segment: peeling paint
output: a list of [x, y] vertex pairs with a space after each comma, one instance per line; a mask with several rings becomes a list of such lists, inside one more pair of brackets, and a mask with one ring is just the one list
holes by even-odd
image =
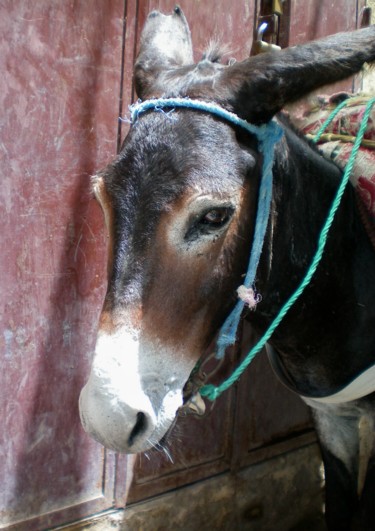
[[63, 335], [63, 343], [65, 347], [70, 347], [72, 342], [72, 331], [70, 322], [68, 320], [64, 320], [63, 325], [62, 323]]
[[4, 353], [5, 355], [5, 359], [11, 359], [12, 357], [12, 346], [13, 338], [14, 336], [12, 331], [10, 330], [5, 330], [3, 331], [3, 335], [5, 342], [5, 349]]

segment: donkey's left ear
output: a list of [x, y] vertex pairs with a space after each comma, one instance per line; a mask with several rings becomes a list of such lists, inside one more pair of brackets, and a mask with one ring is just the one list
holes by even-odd
[[212, 93], [211, 97], [249, 121], [256, 124], [267, 122], [285, 105], [305, 96], [310, 92], [321, 87], [344, 79], [360, 71], [364, 62], [375, 62], [375, 25], [357, 31], [341, 33], [319, 40], [273, 53], [261, 54], [223, 69], [215, 81], [214, 91], [209, 87]]
[[181, 9], [177, 5], [172, 15], [164, 15], [156, 11], [151, 12], [148, 17], [141, 36], [140, 50], [135, 64], [134, 73], [135, 87], [138, 95], [141, 99], [145, 99], [155, 96], [160, 96], [155, 92], [161, 88], [156, 89], [158, 79], [168, 70], [192, 64], [193, 62], [193, 54], [190, 30], [185, 17]]

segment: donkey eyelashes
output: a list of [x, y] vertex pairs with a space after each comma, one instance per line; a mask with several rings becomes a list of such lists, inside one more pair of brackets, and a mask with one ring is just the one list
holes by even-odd
[[213, 229], [221, 228], [228, 222], [231, 217], [233, 213], [233, 209], [226, 207], [222, 207], [220, 208], [212, 209], [202, 216], [200, 220], [199, 219], [199, 224], [203, 226], [208, 226]]

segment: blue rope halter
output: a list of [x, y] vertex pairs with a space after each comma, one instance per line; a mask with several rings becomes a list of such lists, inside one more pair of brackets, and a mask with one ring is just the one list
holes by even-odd
[[183, 98], [161, 98], [148, 100], [130, 106], [132, 125], [136, 122], [140, 115], [149, 110], [164, 112], [165, 108], [173, 109], [178, 108], [185, 108], [208, 112], [236, 126], [240, 127], [256, 137], [259, 143], [259, 150], [263, 157], [263, 164], [254, 234], [247, 273], [243, 285], [238, 290], [239, 299], [233, 309], [220, 329], [217, 345], [216, 357], [220, 359], [224, 356], [226, 348], [234, 344], [241, 315], [246, 304], [254, 308], [261, 297], [255, 293], [255, 279], [267, 227], [272, 196], [273, 175], [272, 170], [275, 144], [280, 140], [283, 134], [283, 129], [274, 121], [257, 127], [240, 118], [235, 114], [226, 110], [215, 103]]
[[[276, 143], [282, 136], [282, 129], [274, 122], [258, 127], [252, 125], [214, 104], [181, 99], [156, 100], [152, 103], [148, 101], [136, 106], [135, 120], [140, 112], [151, 108], [162, 111], [164, 107], [188, 107], [210, 112], [219, 116], [257, 136], [264, 158], [263, 163], [263, 170], [253, 246], [251, 253], [248, 273], [245, 280], [245, 290], [253, 285], [265, 234], [270, 207], [272, 187], [272, 171], [274, 147]], [[255, 356], [264, 346], [291, 307], [309, 284], [319, 264], [325, 248], [328, 234], [351, 174], [356, 157], [365, 133], [371, 110], [375, 103], [375, 96], [367, 104], [355, 142], [341, 182], [334, 198], [326, 220], [320, 233], [316, 252], [305, 276], [295, 291], [284, 304], [264, 334], [232, 374], [217, 387], [211, 384], [204, 385], [200, 390], [200, 394], [213, 401], [234, 383], [236, 382]], [[236, 306], [221, 328], [219, 340], [220, 344], [218, 355], [222, 356], [227, 345], [233, 344], [239, 319], [245, 302], [241, 300]], [[325, 128], [348, 100], [337, 107], [322, 126], [315, 137], [316, 142]], [[260, 212], [265, 201], [264, 212]], [[271, 138], [267, 139], [268, 133]]]

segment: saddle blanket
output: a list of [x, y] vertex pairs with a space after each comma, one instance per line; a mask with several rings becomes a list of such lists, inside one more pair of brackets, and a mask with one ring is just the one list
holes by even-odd
[[[309, 138], [313, 138], [335, 107], [345, 99], [349, 99], [346, 105], [336, 116], [324, 132], [317, 146], [322, 155], [332, 161], [342, 169], [344, 169], [349, 159], [355, 138], [359, 129], [366, 105], [372, 96], [366, 95], [351, 95], [347, 93], [339, 93], [329, 97], [320, 96], [298, 113], [289, 112], [290, 119], [293, 125]], [[359, 202], [361, 215], [369, 234], [371, 240], [375, 246], [375, 104], [372, 109], [364, 139], [358, 153], [350, 179], [356, 191]]]

